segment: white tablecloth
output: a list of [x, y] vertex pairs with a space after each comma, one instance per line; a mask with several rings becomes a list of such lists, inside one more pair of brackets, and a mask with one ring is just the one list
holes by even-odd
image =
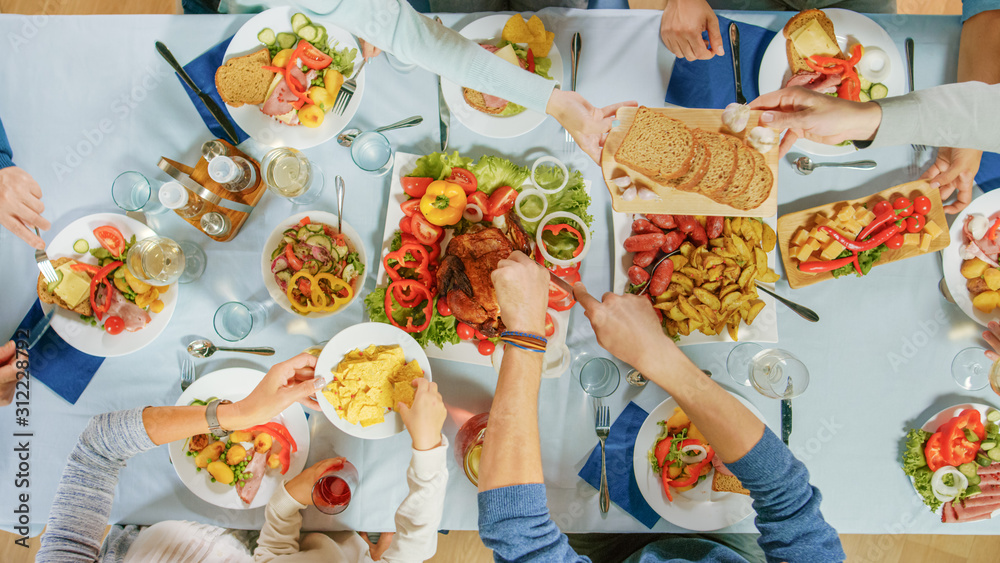
[[[844, 533], [997, 533], [991, 521], [944, 527], [923, 508], [897, 464], [904, 431], [944, 406], [973, 399], [990, 400], [990, 390], [964, 394], [952, 383], [948, 366], [959, 349], [980, 344], [977, 326], [941, 298], [936, 285], [941, 276], [938, 256], [925, 256], [881, 267], [864, 279], [842, 279], [791, 292], [781, 281], [777, 291], [817, 310], [823, 321], [813, 325], [779, 307], [780, 346], [799, 356], [811, 370], [810, 390], [796, 400], [791, 449], [809, 468], [813, 483], [824, 493], [823, 512], [830, 523]], [[138, 170], [163, 181], [156, 164], [161, 155], [193, 164], [208, 133], [175, 76], [155, 52], [153, 41], [164, 40], [180, 61], [188, 61], [236, 31], [247, 17], [211, 16], [32, 17], [0, 16], [0, 33], [11, 45], [1, 64], [0, 110], [18, 164], [32, 173], [45, 191], [46, 216], [54, 223], [48, 239], [74, 219], [90, 213], [116, 210], [108, 192], [112, 179], [123, 170]], [[17, 493], [28, 493], [32, 535], [43, 526], [66, 458], [91, 415], [135, 406], [173, 404], [179, 395], [178, 368], [185, 344], [196, 336], [213, 337], [212, 313], [225, 300], [266, 297], [257, 265], [264, 239], [279, 220], [301, 209], [268, 194], [233, 243], [213, 243], [172, 214], [153, 217], [150, 225], [161, 234], [204, 245], [210, 265], [199, 283], [181, 287], [181, 303], [166, 331], [150, 347], [129, 356], [107, 359], [76, 405], [70, 405], [37, 382], [31, 387], [30, 487], [15, 489], [14, 409], [0, 410], [0, 524], [8, 531], [16, 524]], [[662, 105], [673, 58], [658, 40], [659, 13], [644, 11], [546, 11], [542, 17], [555, 33], [568, 70], [570, 35], [579, 30], [583, 37], [578, 90], [597, 106], [631, 98], [652, 106]], [[570, 374], [542, 383], [540, 403], [543, 457], [549, 504], [556, 522], [566, 531], [645, 531], [644, 527], [616, 506], [602, 518], [595, 491], [576, 476], [595, 442], [591, 405]], [[359, 469], [363, 479], [353, 507], [338, 519], [307, 513], [305, 528], [391, 530], [395, 508], [406, 493], [404, 470], [409, 458], [409, 436], [364, 442], [344, 435], [320, 415], [312, 417], [313, 437], [310, 462], [336, 453], [347, 456]], [[221, 511], [190, 494], [171, 469], [165, 447], [132, 458], [121, 474], [111, 522], [147, 524], [166, 519], [189, 519], [240, 528], [260, 528], [264, 511]], [[397, 149], [425, 155], [438, 147], [436, 78], [421, 69], [399, 75], [382, 57], [369, 67], [368, 84], [353, 126], [368, 128], [420, 113], [422, 125], [388, 134]], [[908, 146], [865, 151], [880, 167], [874, 172], [826, 170], [801, 178], [783, 160], [780, 172], [780, 213], [856, 197], [907, 181]], [[347, 219], [361, 234], [371, 257], [380, 246], [388, 179], [367, 176], [352, 164], [347, 150], [331, 142], [304, 152], [322, 167], [329, 181], [337, 173], [347, 180]], [[960, 27], [957, 17], [878, 17], [901, 48], [906, 35], [916, 38], [919, 88], [954, 80]], [[466, 416], [488, 410], [496, 380], [494, 370], [432, 359], [434, 374], [452, 414], [443, 431], [451, 438]], [[360, 301], [338, 316], [306, 322], [282, 311], [248, 345], [273, 345], [283, 360], [365, 318]], [[34, 299], [35, 270], [31, 249], [0, 228], [0, 261], [5, 276], [0, 334], [11, 334]], [[519, 139], [499, 140], [477, 137], [453, 118], [450, 149], [472, 157], [495, 152], [526, 164], [545, 151], [560, 154], [564, 134], [553, 119]], [[568, 160], [594, 182], [595, 244], [582, 275], [592, 293], [610, 289], [611, 207], [597, 167], [578, 151]], [[475, 490], [452, 459], [444, 529], [474, 529], [478, 523]], [[685, 348], [690, 357], [731, 389], [724, 362], [732, 345], [713, 344]], [[667, 396], [652, 385], [640, 390], [623, 385], [611, 400], [614, 417], [631, 399], [649, 411]], [[581, 311], [576, 308], [568, 341], [574, 352], [601, 353]], [[266, 369], [268, 362], [256, 358], [222, 354], [196, 363], [199, 375], [234, 364]], [[772, 428], [779, 428], [779, 405], [745, 388], [735, 390], [758, 406]], [[788, 14], [732, 13], [735, 19], [779, 30]], [[315, 207], [335, 210], [334, 191], [329, 187]], [[449, 15], [445, 24], [459, 28], [476, 17]], [[751, 519], [727, 531], [752, 531]], [[265, 149], [250, 142], [248, 151], [260, 157]], [[654, 531], [679, 531], [662, 520]], [[365, 292], [374, 287], [374, 267], [369, 271]]]

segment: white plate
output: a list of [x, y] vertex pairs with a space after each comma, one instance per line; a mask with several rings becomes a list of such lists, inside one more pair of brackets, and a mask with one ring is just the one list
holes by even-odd
[[[165, 308], [159, 313], [150, 313], [151, 321], [141, 330], [134, 332], [124, 331], [117, 335], [111, 335], [99, 328], [84, 324], [77, 313], [57, 307], [50, 326], [66, 342], [81, 352], [100, 357], [115, 357], [132, 353], [151, 343], [166, 327], [176, 307], [180, 285], [175, 282], [161, 298]], [[51, 260], [67, 257], [95, 265], [96, 261], [88, 252], [81, 255], [71, 248], [77, 239], [86, 239], [91, 249], [102, 247], [93, 233], [94, 228], [111, 224], [122, 233], [126, 240], [135, 234], [137, 241], [156, 236], [155, 232], [144, 224], [123, 215], [111, 213], [98, 213], [81, 218], [73, 222], [56, 235], [45, 249]], [[46, 313], [56, 306], [43, 303], [42, 310]]]
[[[410, 197], [403, 191], [400, 178], [413, 171], [416, 161], [421, 156], [407, 153], [396, 153], [390, 187], [383, 236], [383, 244], [381, 249], [376, 284], [381, 287], [387, 286], [388, 281], [382, 258], [389, 252], [389, 248], [400, 221], [404, 215], [400, 205]], [[444, 349], [430, 343], [424, 351], [429, 357], [485, 366], [493, 365], [492, 356], [480, 354], [474, 341], [463, 341], [456, 344], [445, 344]], [[568, 327], [571, 309], [563, 312], [549, 311], [557, 325]], [[565, 346], [566, 331], [559, 331], [552, 337], [550, 346]], [[567, 370], [564, 368], [551, 371], [544, 377], [559, 377]], [[447, 234], [442, 245], [442, 255], [451, 236]], [[586, 190], [590, 193], [590, 181], [585, 179]], [[524, 185], [531, 183], [529, 178]]]
[[[623, 294], [628, 283], [627, 269], [632, 265], [632, 253], [626, 252], [623, 246], [624, 240], [630, 236], [633, 218], [639, 214], [628, 214], [613, 212], [614, 250], [612, 267], [614, 272], [613, 293]], [[759, 298], [766, 304], [751, 326], [744, 322], [739, 326], [738, 337], [740, 342], [755, 342], [774, 343], [778, 342], [776, 302], [773, 297], [759, 290]], [[726, 330], [721, 334], [709, 336], [697, 330], [686, 336], [681, 336], [677, 344], [681, 346], [695, 344], [722, 342], [734, 342]], [[775, 250], [767, 254], [769, 267], [773, 269], [776, 263]], [[764, 222], [776, 230], [776, 216], [764, 218]], [[774, 284], [758, 283], [774, 291]]]
[[271, 271], [271, 255], [281, 239], [285, 230], [296, 225], [304, 217], [309, 216], [311, 223], [323, 223], [335, 228], [337, 223], [337, 215], [327, 212], [315, 210], [298, 213], [281, 221], [267, 238], [261, 254], [261, 271], [264, 283], [270, 296], [277, 304], [290, 313], [307, 318], [321, 318], [333, 315], [345, 310], [358, 296], [368, 273], [367, 253], [364, 247], [363, 240], [354, 228], [345, 221], [342, 222], [342, 231], [348, 240], [350, 248], [358, 253], [364, 268], [364, 272], [355, 281], [352, 287], [353, 295], [349, 301], [335, 311], [327, 312], [311, 312], [305, 315], [293, 311], [287, 296], [278, 286]]
[[985, 327], [989, 321], [1000, 319], [997, 312], [986, 314], [972, 306], [972, 296], [966, 287], [967, 279], [959, 272], [963, 261], [959, 254], [959, 248], [965, 244], [963, 227], [969, 214], [978, 213], [989, 217], [1000, 210], [1000, 192], [995, 191], [986, 193], [975, 199], [955, 218], [950, 229], [951, 242], [949, 246], [942, 250], [942, 265], [945, 282], [954, 301], [962, 311], [972, 319]]
[[[493, 138], [510, 138], [519, 136], [531, 131], [545, 120], [546, 115], [530, 109], [511, 117], [498, 117], [478, 111], [466, 103], [462, 91], [462, 86], [442, 77], [441, 86], [443, 95], [452, 115], [468, 128], [482, 136]], [[479, 43], [495, 44], [500, 41], [503, 28], [511, 16], [506, 15], [491, 15], [472, 22], [459, 31], [462, 35]], [[557, 85], [563, 82], [563, 62], [554, 41], [548, 56], [552, 63], [549, 73]]]
[[[888, 96], [898, 96], [907, 93], [904, 79], [906, 71], [902, 59], [894, 41], [882, 27], [870, 18], [859, 13], [842, 9], [828, 8], [823, 10], [834, 25], [839, 45], [843, 51], [847, 48], [848, 41], [861, 43], [864, 47], [875, 46], [884, 50], [888, 57], [889, 75], [883, 83], [888, 87]], [[758, 78], [759, 92], [763, 94], [779, 90], [791, 75], [786, 54], [786, 39], [780, 30], [772, 40], [762, 57]], [[826, 156], [837, 156], [850, 154], [856, 151], [853, 145], [840, 146], [823, 144], [803, 139], [793, 145], [798, 149], [815, 155]]]
[[[323, 143], [334, 137], [345, 128], [357, 111], [364, 93], [365, 73], [363, 69], [356, 78], [357, 87], [342, 116], [332, 112], [326, 113], [323, 123], [318, 128], [309, 128], [301, 125], [289, 126], [279, 122], [261, 112], [259, 106], [245, 104], [239, 107], [226, 106], [237, 125], [256, 141], [275, 147], [290, 147], [298, 149], [306, 149]], [[264, 47], [256, 37], [263, 28], [271, 28], [275, 33], [292, 32], [290, 19], [294, 9], [286, 6], [269, 9], [255, 16], [240, 28], [229, 45], [224, 56], [225, 62], [235, 56], [245, 55]], [[326, 27], [329, 38], [338, 42], [337, 48], [358, 48], [355, 63], [355, 70], [363, 59], [355, 37], [350, 33], [336, 25], [334, 21], [317, 16], [312, 22]]]
[[[937, 431], [940, 426], [966, 409], [973, 408], [980, 412], [981, 418], [984, 425], [987, 424], [986, 417], [986, 411], [996, 407], [977, 403], [967, 403], [947, 408], [939, 412], [926, 421], [921, 427], [922, 430], [933, 433]], [[944, 504], [934, 511], [934, 513], [940, 515]], [[1000, 508], [992, 513], [991, 518], [1000, 514]], [[909, 477], [912, 486], [914, 482], [913, 477]], [[920, 495], [915, 491], [919, 498]]]
[[[714, 467], [695, 488], [684, 492], [672, 492], [674, 498], [673, 502], [668, 501], [662, 489], [661, 478], [653, 472], [648, 459], [648, 454], [660, 432], [660, 427], [657, 423], [670, 417], [678, 405], [671, 396], [651, 411], [642, 425], [636, 437], [633, 458], [633, 468], [638, 487], [646, 501], [664, 520], [683, 528], [696, 531], [712, 531], [724, 528], [741, 521], [753, 513], [752, 500], [749, 496], [737, 493], [716, 492], [711, 490]], [[763, 422], [763, 416], [755, 406], [739, 395], [732, 394]]]
[[[285, 426], [297, 444], [298, 450], [291, 454], [289, 469], [283, 476], [278, 469], [268, 469], [257, 493], [250, 505], [245, 504], [239, 497], [234, 486], [211, 481], [207, 470], [197, 471], [193, 458], [186, 455], [187, 440], [173, 441], [168, 446], [170, 460], [179, 478], [190, 491], [206, 502], [227, 509], [252, 509], [265, 506], [284, 479], [298, 475], [305, 466], [310, 447], [310, 436], [308, 424], [302, 406], [298, 403], [294, 403], [272, 420]], [[176, 402], [175, 406], [188, 406], [194, 398], [203, 400], [212, 397], [237, 401], [247, 397], [263, 378], [266, 373], [251, 369], [239, 367], [223, 369], [201, 376], [184, 391]]]
[[[316, 375], [324, 378], [328, 384], [333, 378], [333, 372], [346, 354], [356, 349], [364, 349], [371, 345], [387, 346], [397, 344], [402, 347], [407, 362], [416, 360], [424, 373], [424, 378], [431, 382], [431, 367], [423, 350], [409, 334], [389, 324], [369, 322], [355, 325], [340, 332], [326, 344], [319, 356], [315, 370]], [[348, 434], [364, 439], [379, 439], [396, 435], [404, 430], [402, 419], [394, 410], [386, 413], [384, 422], [365, 427], [348, 422], [340, 417], [322, 392], [317, 392], [316, 397], [326, 417], [338, 428]]]

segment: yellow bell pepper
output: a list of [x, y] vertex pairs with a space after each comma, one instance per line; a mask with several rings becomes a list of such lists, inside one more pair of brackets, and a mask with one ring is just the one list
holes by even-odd
[[431, 224], [438, 226], [454, 225], [461, 220], [467, 204], [467, 197], [463, 189], [460, 185], [447, 181], [440, 180], [432, 182], [428, 187], [420, 202], [420, 211]]
[[[353, 293], [351, 285], [327, 272], [313, 275], [306, 271], [299, 271], [290, 279], [286, 290], [286, 294], [294, 309], [304, 314], [311, 312], [328, 312], [335, 311], [352, 299]], [[298, 282], [302, 278], [309, 282], [310, 295], [306, 296], [300, 289], [301, 299], [296, 299], [293, 294], [293, 290], [298, 288]], [[333, 303], [320, 286], [320, 281], [326, 281], [333, 298]], [[342, 289], [347, 289], [347, 297], [339, 297], [334, 293]]]

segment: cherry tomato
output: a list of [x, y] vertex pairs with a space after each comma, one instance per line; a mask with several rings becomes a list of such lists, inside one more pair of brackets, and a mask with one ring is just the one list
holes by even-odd
[[420, 198], [415, 198], [403, 202], [400, 206], [405, 215], [408, 217], [412, 216], [414, 213], [419, 212], [420, 202]]
[[404, 233], [412, 234], [412, 230], [411, 217], [405, 216], [399, 221], [399, 229]]
[[492, 355], [495, 349], [494, 343], [488, 340], [480, 340], [477, 345], [477, 348], [480, 354], [486, 356]]
[[447, 299], [442, 297], [437, 300], [437, 310], [440, 315], [445, 317], [453, 315], [453, 313], [450, 307], [447, 302]]
[[925, 225], [925, 219], [924, 215], [915, 214], [910, 216], [906, 220], [906, 231], [910, 233], [918, 233], [922, 231]]
[[913, 207], [912, 202], [907, 198], [903, 197], [899, 197], [894, 199], [892, 203], [894, 209], [898, 211], [898, 215], [905, 217], [910, 215], [913, 211]]
[[468, 196], [477, 190], [478, 185], [478, 181], [475, 175], [466, 169], [462, 168], [452, 168], [452, 172], [447, 181], [460, 185]]
[[484, 192], [476, 191], [468, 196], [467, 201], [469, 203], [477, 205], [484, 214], [484, 221], [492, 220], [492, 217], [488, 215], [490, 210], [489, 201], [489, 197]]
[[552, 336], [555, 332], [555, 325], [550, 313], [546, 313], [545, 326], [545, 335], [547, 338]]
[[121, 232], [113, 226], [105, 225], [94, 229], [94, 234], [102, 246], [114, 256], [119, 256], [124, 252], [125, 246], [125, 239]]
[[404, 191], [408, 195], [414, 198], [421, 198], [426, 192], [428, 186], [435, 178], [421, 177], [402, 177], [400, 181]]
[[478, 340], [488, 340], [488, 337], [486, 336], [477, 329], [474, 329], [475, 335]]
[[411, 216], [411, 226], [413, 234], [420, 243], [426, 245], [432, 245], [443, 237], [444, 231], [441, 227], [434, 225], [427, 220], [422, 213], [416, 213]]
[[475, 330], [469, 325], [465, 323], [461, 322], [457, 324], [456, 330], [458, 335], [461, 340], [468, 340], [472, 339], [475, 335]]
[[105, 331], [109, 334], [114, 335], [120, 334], [124, 329], [124, 322], [122, 318], [118, 316], [112, 316], [108, 317], [104, 324]]
[[921, 215], [926, 215], [931, 211], [932, 205], [930, 198], [923, 196], [919, 196], [913, 200], [914, 208], [914, 213]]
[[518, 196], [518, 192], [510, 186], [503, 186], [496, 189], [489, 197], [489, 208], [488, 213], [494, 217], [505, 214], [512, 209]]
[[876, 216], [880, 216], [887, 212], [893, 210], [892, 204], [888, 201], [883, 200], [877, 203], [873, 208], [873, 212]]
[[886, 242], [887, 247], [890, 249], [898, 249], [902, 247], [904, 240], [904, 238], [902, 234], [897, 233]]

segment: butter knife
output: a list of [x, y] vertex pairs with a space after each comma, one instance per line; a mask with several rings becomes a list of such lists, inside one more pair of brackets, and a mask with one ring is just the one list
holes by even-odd
[[740, 40], [738, 27], [735, 22], [731, 22], [729, 27], [734, 75], [735, 79], [736, 102], [740, 104], [746, 104], [747, 101], [742, 91], [740, 64]]
[[49, 312], [47, 313], [32, 326], [29, 331], [30, 340], [28, 344], [28, 349], [33, 348], [38, 343], [42, 336], [48, 329], [57, 307], [53, 306]]
[[202, 91], [193, 80], [186, 72], [169, 50], [162, 42], [156, 41], [155, 46], [159, 53], [182, 79], [192, 91], [194, 91], [204, 104], [214, 118], [219, 124], [227, 135], [229, 141], [234, 145], [238, 144], [238, 140], [235, 128], [220, 108], [210, 96]]
[[579, 62], [579, 57], [582, 46], [582, 39], [580, 33], [577, 32], [572, 35], [571, 54], [571, 90], [576, 92], [577, 84], [577, 73]]
[[[440, 143], [442, 152], [446, 150], [448, 145], [450, 128], [450, 111], [443, 94], [441, 79], [440, 74], [438, 77], [438, 92], [439, 114], [439, 121]], [[439, 17], [435, 16], [435, 21], [443, 26], [443, 23]]]

